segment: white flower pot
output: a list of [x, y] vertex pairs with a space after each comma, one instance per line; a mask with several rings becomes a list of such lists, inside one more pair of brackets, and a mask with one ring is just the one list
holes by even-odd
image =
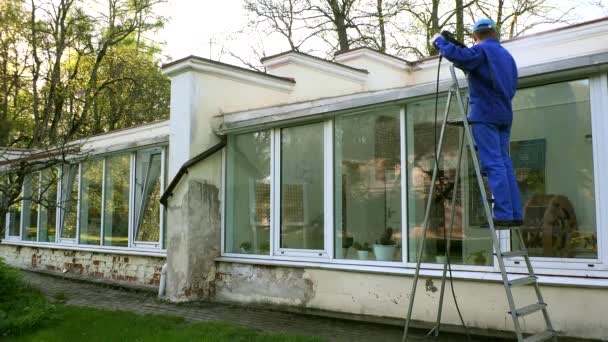
[[368, 260], [369, 255], [369, 251], [365, 251], [361, 250], [357, 251], [358, 260]]
[[436, 263], [441, 264], [445, 264], [447, 259], [445, 255], [438, 255], [435, 257]]
[[384, 245], [374, 244], [373, 247], [374, 253], [376, 257], [376, 260], [381, 261], [392, 261], [395, 252], [396, 246], [394, 245]]
[[247, 254], [249, 253], [245, 248], [241, 247], [240, 250], [242, 254]]

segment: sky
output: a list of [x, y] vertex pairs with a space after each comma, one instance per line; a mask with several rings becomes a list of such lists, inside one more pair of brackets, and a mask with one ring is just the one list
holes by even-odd
[[[243, 8], [243, 0], [169, 0], [157, 8], [159, 14], [168, 17], [168, 21], [163, 28], [151, 38], [159, 42], [164, 42], [164, 62], [177, 59], [191, 55], [195, 55], [216, 60], [235, 62], [230, 56], [222, 52], [222, 46], [226, 46], [224, 37], [237, 30], [246, 26], [247, 22], [246, 12]], [[604, 12], [593, 6], [579, 6], [577, 10], [581, 20], [589, 20], [604, 16]], [[284, 43], [279, 37], [269, 37], [264, 39], [264, 46], [266, 51], [272, 54], [286, 50]], [[251, 52], [246, 41], [242, 44], [232, 42], [230, 46], [235, 54], [246, 57]], [[572, 6], [573, 0], [555, 0], [565, 6]], [[535, 31], [553, 28], [545, 26]]]

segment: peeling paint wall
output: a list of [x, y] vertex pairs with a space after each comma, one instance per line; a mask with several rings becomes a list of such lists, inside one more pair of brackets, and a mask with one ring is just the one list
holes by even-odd
[[28, 270], [50, 272], [70, 276], [82, 277], [125, 285], [132, 285], [157, 288], [159, 284], [161, 268], [165, 261], [163, 257], [122, 255], [106, 253], [65, 250], [53, 248], [42, 248], [6, 245], [0, 245], [0, 257], [8, 264], [15, 267]]
[[[172, 301], [183, 301], [213, 298], [215, 290], [216, 265], [214, 260], [220, 255], [221, 235], [220, 197], [221, 165], [222, 157], [219, 153], [190, 170], [189, 175], [182, 180], [175, 193], [171, 198], [167, 209], [168, 229], [167, 263], [168, 263], [166, 297]], [[190, 175], [209, 175], [206, 179], [195, 178]]]
[[[247, 303], [300, 306], [306, 308], [384, 317], [405, 318], [413, 277], [372, 273], [272, 266], [262, 266], [233, 263], [220, 263], [218, 268], [215, 299], [219, 301]], [[608, 291], [604, 289], [583, 288], [556, 286], [541, 286], [555, 328], [569, 337], [604, 339], [608, 336], [608, 322], [605, 318], [605, 309], [608, 305]], [[508, 309], [504, 288], [501, 283], [491, 282], [454, 280], [455, 292], [466, 323], [477, 328], [513, 331], [513, 324]], [[435, 322], [439, 297], [440, 279], [422, 278], [418, 286], [413, 318], [420, 321]], [[446, 288], [446, 300], [444, 306], [443, 322], [456, 325], [460, 324], [449, 288]], [[533, 314], [520, 320], [525, 331], [536, 332], [545, 330], [541, 314]], [[523, 306], [534, 303], [535, 298], [532, 286], [514, 290], [516, 304]]]

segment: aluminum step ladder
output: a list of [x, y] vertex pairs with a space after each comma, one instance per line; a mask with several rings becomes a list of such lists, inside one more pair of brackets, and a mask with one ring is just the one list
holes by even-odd
[[[553, 329], [549, 315], [535, 274], [519, 227], [494, 227], [490, 205], [492, 200], [487, 197], [474, 142], [470, 124], [468, 120], [454, 65], [450, 65], [450, 70], [452, 82], [448, 92], [446, 107], [440, 132], [436, 154], [436, 161], [440, 159], [442, 146], [447, 124], [462, 127], [462, 137], [459, 144], [459, 150], [451, 205], [449, 229], [447, 236], [446, 249], [438, 311], [435, 326], [427, 335], [434, 333], [436, 338], [439, 333], [443, 304], [451, 238], [455, 215], [455, 209], [462, 158], [465, 142], [470, 153], [474, 168], [475, 174], [480, 191], [494, 249], [494, 255], [499, 266], [509, 307], [509, 313], [513, 320], [516, 337], [518, 342], [537, 342], [550, 340], [557, 341], [557, 334]], [[417, 261], [403, 337], [403, 342], [407, 341], [421, 265], [432, 206], [436, 180], [438, 172], [438, 162], [435, 162], [427, 204], [420, 247], [417, 256]], [[535, 335], [525, 336], [521, 328], [519, 318], [541, 311], [546, 325], [546, 330]], [[533, 284], [537, 299], [536, 303], [523, 307], [517, 308], [513, 297], [512, 288]], [[527, 266], [528, 276], [516, 278], [508, 276], [503, 259], [523, 257]], [[502, 252], [500, 246], [500, 240], [497, 233], [502, 230], [510, 230], [516, 233], [520, 241], [521, 250]], [[462, 116], [456, 120], [448, 120], [448, 115], [452, 98], [455, 96]]]

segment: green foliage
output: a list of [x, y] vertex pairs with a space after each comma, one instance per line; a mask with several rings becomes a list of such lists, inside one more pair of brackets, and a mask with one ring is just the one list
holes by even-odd
[[362, 244], [358, 242], [356, 242], [353, 244], [353, 248], [358, 251], [371, 251], [371, 248], [367, 242], [366, 242]]
[[54, 307], [49, 303], [41, 292], [26, 285], [21, 279], [18, 271], [9, 267], [0, 259], [0, 336], [11, 335], [17, 335], [26, 332], [39, 325], [52, 315], [54, 311]]
[[9, 339], [9, 341], [27, 342], [32, 341], [85, 341], [89, 342], [106, 341], [165, 341], [248, 342], [323, 342], [321, 338], [267, 334], [225, 323], [188, 323], [183, 318], [171, 316], [149, 315], [138, 315], [130, 312], [98, 310], [89, 308], [69, 307], [59, 307], [58, 311], [61, 315], [60, 319], [50, 322], [46, 325], [25, 335]]
[[393, 229], [389, 227], [382, 234], [380, 238], [377, 242], [377, 244], [390, 246], [391, 245], [396, 245], [396, 241], [392, 239], [394, 238], [392, 237], [393, 233]]

